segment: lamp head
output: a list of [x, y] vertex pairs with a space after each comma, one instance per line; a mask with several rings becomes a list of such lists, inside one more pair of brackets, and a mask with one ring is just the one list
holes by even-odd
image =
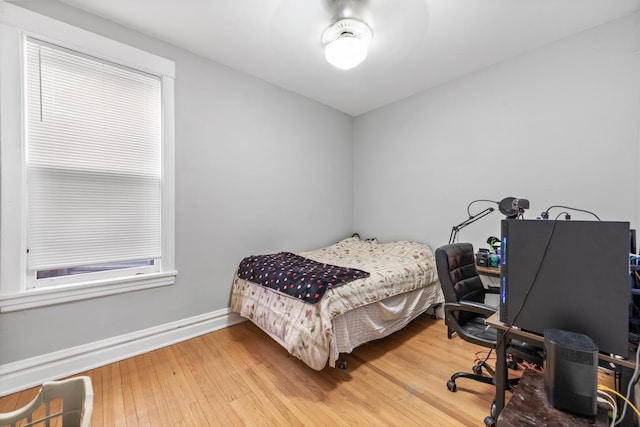
[[501, 200], [498, 204], [499, 211], [508, 218], [517, 218], [517, 216], [523, 213], [525, 209], [528, 209], [530, 205], [529, 200], [525, 199], [519, 199], [512, 197], [508, 197]]

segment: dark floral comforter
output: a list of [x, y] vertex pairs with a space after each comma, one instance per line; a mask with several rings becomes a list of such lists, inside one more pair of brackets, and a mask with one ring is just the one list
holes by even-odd
[[238, 271], [239, 277], [257, 284], [268, 287], [304, 301], [313, 304], [320, 300], [326, 291], [330, 288], [345, 284], [357, 279], [369, 277], [369, 273], [361, 270], [318, 262], [289, 252], [282, 252], [274, 254], [252, 256], [242, 259]]

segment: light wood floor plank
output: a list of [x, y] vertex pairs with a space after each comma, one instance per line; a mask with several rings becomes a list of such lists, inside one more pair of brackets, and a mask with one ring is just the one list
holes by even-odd
[[[104, 420], [103, 407], [103, 399], [95, 399], [93, 403], [92, 420], [97, 425], [106, 425]], [[103, 377], [101, 373], [92, 370], [87, 373], [92, 379], [92, 387], [94, 391], [94, 394], [104, 395], [103, 386]]]
[[[135, 371], [131, 373], [130, 369], [132, 366], [131, 361], [134, 359], [128, 359], [117, 363], [120, 367], [123, 403], [124, 409], [124, 416], [123, 418], [127, 426], [134, 426], [143, 425], [138, 418], [138, 414], [134, 394], [135, 396], [134, 383]], [[142, 411], [145, 408], [141, 408]]]
[[[182, 359], [178, 346], [171, 346], [166, 348], [167, 351], [158, 351], [168, 356], [168, 361], [175, 376], [171, 378], [173, 385], [173, 397], [180, 406], [186, 425], [190, 425], [207, 426], [212, 425], [207, 418], [206, 413], [208, 410], [203, 411], [202, 405], [198, 403], [200, 399], [204, 400], [204, 398], [199, 390]], [[209, 402], [202, 402], [207, 406]]]
[[0, 399], [0, 413], [4, 413], [11, 412], [19, 408], [18, 404], [18, 400], [20, 393], [15, 393]]
[[[122, 373], [120, 367], [120, 363], [116, 363], [100, 368], [103, 372], [103, 384], [110, 384], [109, 390], [112, 394], [108, 395], [103, 387], [103, 413], [105, 421], [105, 426], [110, 425], [127, 426], [125, 406], [125, 394], [123, 388], [123, 382]], [[94, 399], [95, 401], [97, 395], [94, 393]]]

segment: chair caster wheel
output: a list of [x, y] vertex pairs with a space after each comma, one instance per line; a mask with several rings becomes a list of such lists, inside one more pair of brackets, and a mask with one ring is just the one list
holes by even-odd
[[457, 387], [455, 381], [451, 380], [450, 379], [447, 383], [447, 387], [449, 391], [454, 392], [458, 391], [457, 390]]
[[484, 422], [487, 427], [495, 427], [496, 423], [494, 418], [490, 416], [486, 416], [488, 417], [485, 417]]
[[482, 367], [479, 365], [474, 365], [472, 369], [474, 374], [478, 375], [482, 375]]
[[337, 367], [341, 370], [346, 370], [347, 368], [347, 362], [343, 360], [338, 360], [337, 363]]

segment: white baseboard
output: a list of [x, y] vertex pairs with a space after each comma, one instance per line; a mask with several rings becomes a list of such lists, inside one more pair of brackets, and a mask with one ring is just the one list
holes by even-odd
[[246, 320], [227, 308], [123, 335], [15, 362], [0, 365], [0, 396], [6, 395], [42, 384], [43, 382], [62, 378], [112, 363], [167, 346], [242, 322]]

